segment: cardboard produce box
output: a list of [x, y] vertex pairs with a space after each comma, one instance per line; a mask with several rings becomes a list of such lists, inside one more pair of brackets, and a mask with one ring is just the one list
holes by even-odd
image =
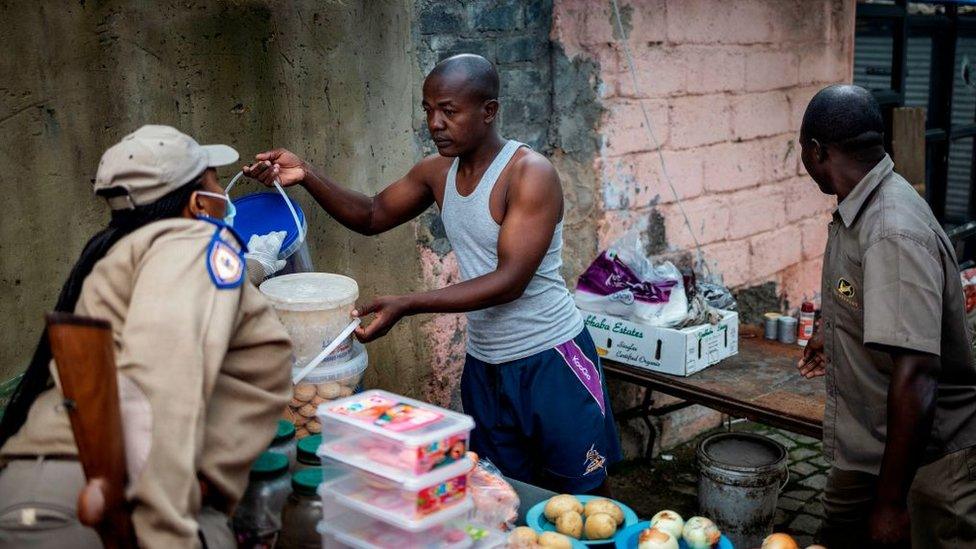
[[688, 376], [704, 369], [738, 353], [738, 314], [733, 311], [722, 311], [722, 320], [716, 325], [707, 324], [678, 329], [657, 327], [603, 314], [581, 311], [588, 329], [602, 358], [654, 371], [681, 376]]

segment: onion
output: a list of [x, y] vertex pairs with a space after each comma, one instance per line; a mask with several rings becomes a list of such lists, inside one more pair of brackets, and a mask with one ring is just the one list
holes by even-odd
[[764, 539], [761, 549], [799, 549], [799, 547], [795, 540], [790, 536], [784, 533], [774, 533]]
[[653, 516], [650, 522], [651, 528], [655, 528], [667, 532], [676, 538], [681, 538], [684, 526], [684, 519], [677, 513], [670, 510], [662, 510]]
[[679, 545], [677, 539], [668, 532], [655, 528], [651, 528], [642, 531], [639, 536], [637, 549], [679, 549]]
[[682, 537], [690, 549], [710, 549], [719, 542], [721, 535], [717, 527], [712, 521], [704, 517], [696, 516], [691, 518], [685, 523], [682, 534]]

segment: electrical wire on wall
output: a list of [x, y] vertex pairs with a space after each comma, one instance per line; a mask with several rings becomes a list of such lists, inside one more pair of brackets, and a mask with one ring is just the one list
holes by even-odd
[[[651, 144], [657, 153], [661, 167], [661, 173], [672, 193], [680, 212], [684, 219], [684, 223], [692, 238], [696, 249], [697, 263], [703, 270], [707, 278], [711, 278], [710, 268], [704, 258], [699, 239], [692, 226], [689, 217], [670, 177], [662, 150], [653, 130], [650, 118], [643, 101], [637, 100], [640, 108]], [[628, 43], [628, 36], [624, 30], [617, 0], [611, 0], [614, 15], [619, 37], [616, 41], [621, 47], [626, 58], [631, 76], [636, 97], [642, 97], [635, 67]]]

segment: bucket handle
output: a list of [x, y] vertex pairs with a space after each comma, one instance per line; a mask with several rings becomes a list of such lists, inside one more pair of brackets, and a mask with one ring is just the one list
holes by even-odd
[[361, 318], [355, 318], [352, 322], [343, 329], [338, 336], [315, 357], [299, 372], [293, 376], [293, 384], [297, 384], [305, 377], [339, 346], [343, 340], [349, 337], [352, 333], [361, 323]]
[[[278, 179], [273, 180], [274, 186], [283, 198], [288, 208], [295, 223], [298, 233], [298, 241], [300, 242], [304, 241], [305, 236], [302, 224], [291, 201], [285, 192]], [[242, 171], [235, 175], [225, 189], [225, 194], [229, 195], [231, 190], [240, 178], [244, 176], [244, 172]]]
[[787, 485], [790, 479], [790, 471], [788, 465], [785, 469], [783, 477], [785, 477], [784, 478], [779, 488], [779, 492], [783, 491]]

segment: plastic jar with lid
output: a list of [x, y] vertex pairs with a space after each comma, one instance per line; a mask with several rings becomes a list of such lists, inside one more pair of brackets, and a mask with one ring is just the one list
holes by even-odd
[[281, 418], [278, 422], [277, 431], [275, 436], [267, 450], [269, 452], [281, 454], [287, 457], [289, 464], [289, 471], [295, 468], [297, 457], [296, 427], [289, 421]]
[[294, 474], [291, 480], [292, 492], [288, 498], [282, 513], [282, 527], [280, 536], [276, 547], [284, 549], [318, 549], [321, 545], [321, 538], [316, 530], [318, 523], [322, 521], [323, 516], [321, 499], [316, 491], [323, 480], [322, 470], [318, 468], [312, 468], [299, 471]]
[[295, 472], [311, 468], [321, 468], [321, 460], [317, 454], [318, 449], [322, 441], [322, 435], [311, 435], [298, 441], [297, 448], [297, 457], [296, 464], [294, 468]]
[[273, 547], [281, 527], [281, 513], [290, 492], [290, 482], [288, 474], [288, 458], [283, 454], [268, 452], [263, 452], [251, 467], [248, 485], [232, 519], [233, 527], [239, 547], [256, 548], [269, 548]]

